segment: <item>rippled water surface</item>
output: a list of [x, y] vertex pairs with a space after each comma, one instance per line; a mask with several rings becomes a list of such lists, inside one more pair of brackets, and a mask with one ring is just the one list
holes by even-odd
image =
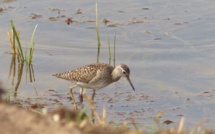
[[[130, 67], [131, 73], [131, 79], [136, 89], [135, 93], [126, 80], [122, 79], [118, 82], [107, 87], [97, 92], [95, 99], [97, 108], [100, 114], [104, 105], [107, 109], [107, 113], [108, 121], [113, 120], [118, 123], [131, 122], [130, 117], [136, 117], [136, 122], [149, 127], [153, 124], [153, 118], [159, 111], [164, 110], [165, 114], [162, 116], [161, 121], [170, 120], [177, 124], [183, 114], [186, 118], [186, 122], [187, 126], [193, 126], [199, 121], [204, 118], [209, 118], [209, 122], [205, 125], [212, 126], [215, 122], [215, 56], [215, 3], [211, 0], [202, 1], [198, 0], [188, 1], [183, 0], [179, 1], [165, 0], [150, 1], [134, 0], [120, 0], [118, 1], [98, 1], [98, 5], [100, 25], [100, 33], [102, 45], [100, 61], [108, 63], [108, 35], [110, 38], [111, 49], [113, 53], [114, 35], [116, 31], [116, 64], [124, 63]], [[45, 107], [52, 109], [60, 105], [73, 106], [69, 100], [68, 87], [72, 85], [70, 82], [52, 77], [53, 73], [70, 70], [83, 65], [96, 62], [97, 48], [97, 43], [95, 25], [95, 1], [83, 1], [81, 2], [69, 1], [60, 2], [55, 0], [45, 1], [34, 1], [19, 0], [8, 2], [0, 1], [0, 8], [4, 9], [0, 13], [0, 68], [1, 80], [7, 89], [12, 89], [11, 82], [8, 78], [11, 59], [10, 46], [7, 33], [10, 29], [10, 19], [13, 19], [16, 27], [20, 32], [22, 44], [28, 46], [32, 32], [37, 23], [38, 27], [35, 37], [35, 50], [33, 59], [33, 63], [36, 82], [33, 85], [26, 81], [26, 76], [24, 72], [21, 84], [19, 88], [18, 95], [16, 99], [24, 103], [26, 99], [33, 98], [29, 103], [45, 103]], [[71, 17], [74, 22], [68, 26], [64, 21]], [[111, 21], [105, 25], [103, 19]], [[35, 94], [34, 86], [39, 94]], [[93, 92], [87, 90], [88, 95]], [[74, 93], [78, 93], [78, 88]], [[85, 100], [84, 104], [88, 105]]]

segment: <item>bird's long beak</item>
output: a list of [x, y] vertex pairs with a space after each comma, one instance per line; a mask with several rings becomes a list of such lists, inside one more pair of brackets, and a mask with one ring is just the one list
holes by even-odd
[[130, 76], [126, 76], [127, 79], [131, 86], [134, 91], [135, 91], [135, 89], [129, 77]]

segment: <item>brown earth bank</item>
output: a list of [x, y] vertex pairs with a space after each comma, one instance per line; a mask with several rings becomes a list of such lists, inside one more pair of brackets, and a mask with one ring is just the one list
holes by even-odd
[[45, 115], [33, 112], [29, 110], [22, 107], [17, 106], [13, 104], [9, 104], [1, 100], [0, 105], [0, 134], [119, 134], [136, 133], [140, 133], [138, 132], [128, 131], [128, 129], [126, 128], [122, 128], [118, 129], [107, 126], [93, 124], [89, 124], [85, 123], [84, 127], [80, 127], [76, 125], [70, 125], [72, 124], [68, 122], [66, 126], [65, 123], [57, 122], [53, 121], [50, 117], [49, 115]]
[[1, 101], [0, 105], [0, 109], [1, 113], [0, 114], [0, 134], [60, 134], [58, 133], [65, 134], [70, 134], [72, 131], [74, 134], [78, 134], [81, 133], [78, 129], [72, 128], [66, 128], [56, 123], [54, 123], [46, 119], [45, 116], [32, 112], [31, 112], [26, 109], [10, 104], [4, 103], [6, 102]]

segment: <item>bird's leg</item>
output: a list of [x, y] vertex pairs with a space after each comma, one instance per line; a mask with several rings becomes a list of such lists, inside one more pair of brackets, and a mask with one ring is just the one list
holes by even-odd
[[95, 118], [93, 108], [91, 112], [92, 123], [94, 124], [95, 122]]
[[79, 93], [79, 100], [81, 104], [83, 101], [83, 88], [81, 86]]
[[70, 91], [70, 95], [74, 105], [74, 109], [77, 110], [77, 105], [75, 99], [73, 95], [72, 89], [78, 86], [76, 84], [75, 86], [71, 86], [69, 89]]
[[[93, 106], [94, 105], [94, 101], [95, 93], [96, 90], [93, 90], [92, 99], [91, 97], [92, 101]], [[92, 118], [92, 122], [95, 123], [94, 114], [94, 110], [92, 108], [92, 113], [91, 114]]]
[[95, 91], [97, 90], [93, 90], [92, 99], [93, 105], [94, 103]]

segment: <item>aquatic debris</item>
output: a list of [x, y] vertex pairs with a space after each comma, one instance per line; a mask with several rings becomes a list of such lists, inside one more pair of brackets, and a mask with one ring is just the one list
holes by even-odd
[[68, 18], [65, 20], [63, 21], [65, 22], [69, 25], [74, 22], [72, 18]]
[[105, 23], [105, 25], [109, 22], [111, 22], [109, 20], [105, 18], [104, 20], [103, 18], [103, 23]]
[[49, 17], [49, 20], [52, 21], [57, 21], [57, 18], [55, 17]]
[[77, 14], [83, 14], [83, 11], [80, 9], [76, 9], [78, 10], [74, 13]]
[[42, 15], [33, 13], [30, 14], [32, 15], [28, 16], [32, 18], [30, 19], [37, 19], [42, 17]]
[[3, 12], [4, 10], [4, 9], [0, 7], [0, 12]]

